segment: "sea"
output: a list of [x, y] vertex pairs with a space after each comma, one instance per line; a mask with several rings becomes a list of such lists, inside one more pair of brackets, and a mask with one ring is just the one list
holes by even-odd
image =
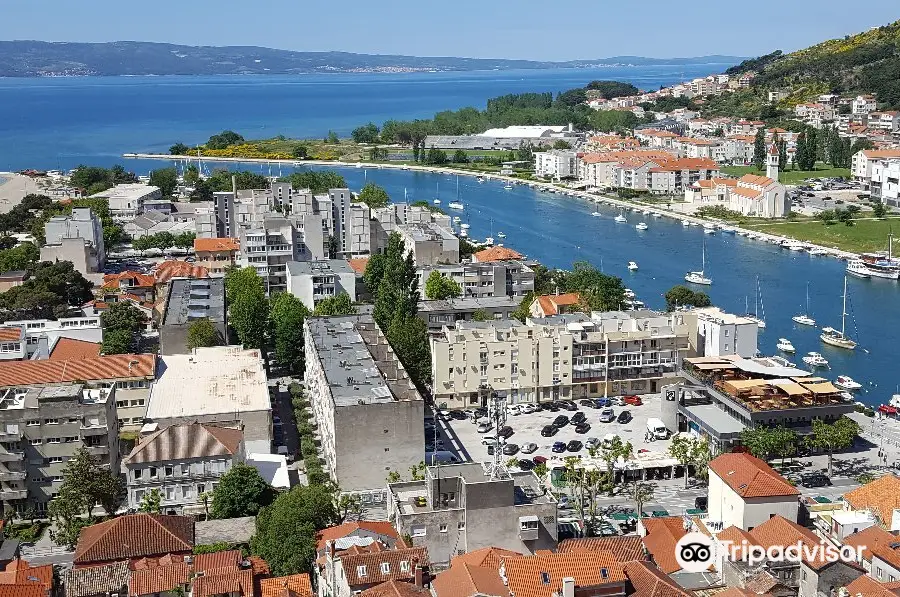
[[[570, 268], [573, 262], [585, 259], [606, 273], [619, 276], [651, 308], [663, 308], [665, 291], [682, 282], [686, 271], [699, 269], [704, 241], [712, 286], [705, 288], [716, 305], [733, 313], [758, 312], [768, 325], [759, 335], [759, 350], [766, 355], [778, 354], [775, 345], [781, 337], [791, 339], [798, 352], [789, 358], [802, 368], [801, 356], [811, 351], [822, 352], [832, 366], [816, 372], [826, 378], [848, 375], [864, 385], [857, 400], [873, 406], [887, 402], [900, 384], [896, 358], [900, 326], [900, 284], [892, 281], [850, 279], [846, 330], [860, 343], [855, 352], [832, 348], [819, 341], [819, 330], [793, 324], [791, 316], [804, 312], [808, 285], [810, 313], [822, 326], [840, 327], [845, 263], [834, 259], [789, 251], [768, 243], [728, 234], [705, 235], [699, 227], [684, 228], [678, 221], [627, 212], [628, 224], [614, 223], [617, 210], [519, 185], [507, 191], [498, 181], [479, 183], [470, 177], [383, 169], [344, 168], [340, 170], [353, 190], [370, 181], [384, 186], [394, 200], [461, 201], [466, 209], [455, 214], [470, 225], [473, 238], [506, 235], [502, 243], [552, 267]], [[728, 65], [695, 65], [682, 67], [615, 67], [591, 70], [504, 71], [494, 72], [223, 77], [161, 77], [0, 79], [0, 172], [27, 168], [66, 169], [82, 164], [109, 166], [118, 162], [143, 175], [162, 162], [121, 159], [124, 152], [164, 152], [174, 142], [197, 143], [226, 128], [250, 137], [320, 137], [332, 130], [344, 136], [361, 123], [427, 117], [440, 110], [469, 106], [484, 107], [487, 97], [527, 91], [562, 91], [598, 79], [628, 80], [644, 90], [724, 70]], [[287, 174], [287, 167], [254, 164], [242, 166], [266, 174]], [[649, 223], [647, 232], [634, 229], [640, 220]], [[636, 261], [640, 269], [629, 273], [627, 262]]]

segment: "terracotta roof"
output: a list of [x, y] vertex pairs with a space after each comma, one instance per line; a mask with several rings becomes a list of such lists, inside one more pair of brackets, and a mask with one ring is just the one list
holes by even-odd
[[491, 546], [472, 551], [452, 558], [451, 565], [462, 564], [466, 564], [498, 570], [502, 559], [505, 558], [523, 556], [521, 553], [501, 548]]
[[194, 543], [194, 529], [193, 518], [184, 516], [172, 516], [140, 513], [122, 516], [111, 520], [86, 527], [81, 530], [73, 558], [75, 565], [97, 562], [105, 562], [163, 554], [191, 551]]
[[754, 185], [764, 187], [766, 187], [775, 182], [774, 180], [765, 176], [762, 176], [750, 174], [746, 174], [740, 178], [739, 181], [750, 185]]
[[101, 566], [69, 569], [65, 574], [64, 579], [65, 593], [66, 597], [86, 597], [114, 593], [122, 593], [127, 590], [130, 574], [128, 563], [123, 561]]
[[609, 551], [621, 563], [637, 560], [648, 560], [641, 537], [634, 535], [619, 536], [567, 539], [558, 545], [557, 551], [561, 553], [578, 552]]
[[357, 274], [364, 274], [368, 263], [368, 258], [355, 258], [347, 260], [349, 265]]
[[169, 281], [174, 278], [206, 278], [210, 276], [207, 268], [195, 265], [184, 261], [176, 260], [169, 260], [161, 263], [153, 270], [156, 283], [164, 283]]
[[843, 499], [855, 510], [870, 510], [884, 524], [890, 526], [894, 510], [900, 508], [900, 478], [890, 473], [872, 481], [845, 494]]
[[[732, 525], [718, 533], [715, 537], [720, 544], [726, 545], [731, 544], [739, 546], [742, 545], [746, 542], [747, 545], [756, 545], [758, 542], [749, 532], [733, 525]], [[743, 555], [739, 556], [743, 559]]]
[[363, 591], [360, 595], [367, 597], [431, 597], [431, 592], [427, 589], [417, 586], [410, 582], [392, 580]]
[[53, 586], [53, 565], [31, 566], [27, 561], [20, 559], [15, 559], [6, 566], [4, 571], [0, 573], [0, 584], [7, 585], [15, 585], [38, 584], [42, 586], [45, 590], [50, 591]]
[[863, 150], [862, 152], [864, 156], [870, 159], [875, 158], [900, 158], [900, 148], [894, 148], [892, 149], [881, 149]]
[[373, 534], [392, 538], [401, 542], [402, 547], [402, 539], [391, 523], [378, 521], [364, 521], [348, 522], [321, 530], [317, 535], [317, 550], [324, 550], [326, 542], [353, 535], [360, 531], [364, 531]]
[[21, 341], [24, 337], [24, 327], [14, 325], [8, 326], [0, 327], [0, 341], [8, 342], [15, 341]]
[[751, 199], [755, 199], [761, 196], [764, 192], [744, 187], [736, 187], [731, 190], [732, 193]]
[[437, 575], [432, 581], [431, 585], [437, 597], [470, 597], [474, 595], [485, 595], [495, 597], [508, 597], [509, 591], [499, 575], [499, 565], [495, 568], [478, 566], [464, 562], [457, 562], [455, 558], [449, 569]]
[[762, 460], [746, 453], [725, 453], [712, 460], [709, 464], [709, 469], [713, 472], [736, 493], [745, 499], [750, 498], [784, 496], [794, 496], [799, 495], [799, 491]]
[[781, 583], [778, 579], [768, 571], [763, 568], [751, 576], [744, 582], [745, 588], [755, 594], [760, 595], [768, 594], [770, 591]]
[[647, 531], [647, 535], [643, 537], [643, 544], [658, 567], [667, 575], [682, 569], [675, 559], [675, 546], [678, 540], [687, 533], [682, 517], [673, 517], [645, 518], [641, 521]]
[[207, 571], [204, 575], [195, 577], [193, 581], [191, 593], [191, 597], [207, 597], [218, 595], [234, 593], [246, 597], [254, 597], [253, 571], [249, 569], [241, 570], [232, 568], [214, 569]]
[[[394, 550], [356, 555], [341, 555], [341, 560], [346, 578], [349, 585], [354, 585], [380, 583], [395, 579], [413, 579], [416, 564], [423, 566], [428, 565], [428, 553], [426, 547], [414, 547]], [[382, 563], [389, 563], [389, 573], [382, 573]], [[409, 562], [409, 567], [401, 571], [401, 562]], [[365, 577], [359, 574], [361, 566], [365, 568]]]
[[132, 596], [149, 595], [170, 591], [178, 587], [184, 587], [190, 582], [191, 570], [189, 565], [183, 562], [174, 564], [132, 571], [128, 585], [128, 594]]
[[309, 574], [304, 573], [280, 577], [261, 579], [259, 582], [261, 597], [313, 597], [314, 593], [311, 586]]
[[900, 582], [882, 583], [867, 575], [861, 575], [845, 587], [850, 597], [897, 597], [900, 593]]
[[242, 561], [242, 554], [240, 550], [229, 550], [225, 551], [203, 554], [199, 554], [194, 557], [193, 565], [195, 572], [205, 572], [210, 570], [227, 568], [231, 567], [234, 568], [238, 567]]
[[270, 575], [270, 568], [267, 562], [262, 558], [258, 556], [252, 555], [247, 558], [250, 563], [255, 577], [262, 575]]
[[653, 129], [643, 129], [635, 132], [636, 135], [641, 135], [655, 137], [666, 137], [670, 138], [679, 136], [677, 134], [669, 131]]
[[17, 386], [92, 381], [154, 377], [156, 369], [156, 356], [152, 354], [123, 354], [99, 356], [94, 358], [63, 361], [57, 360], [0, 362], [0, 388]]
[[[242, 430], [196, 423], [174, 425], [155, 432], [141, 441], [125, 459], [124, 464], [131, 464], [223, 456], [232, 456], [238, 452], [243, 439]], [[198, 555], [198, 560], [203, 558]]]
[[728, 587], [723, 591], [716, 593], [714, 597], [759, 597], [771, 595], [772, 594], [767, 592], [760, 594], [745, 588], [733, 587]]
[[[597, 586], [625, 582], [626, 578], [623, 567], [610, 552], [580, 552], [560, 553], [540, 552], [536, 555], [510, 558], [505, 559], [503, 564], [509, 590], [515, 597], [551, 597], [556, 593], [562, 594], [562, 580], [568, 577], [574, 578], [576, 587]], [[549, 577], [549, 583], [544, 582]]]
[[[773, 546], [793, 545], [799, 542], [810, 547], [822, 544], [821, 539], [808, 529], [779, 515], [775, 515], [750, 531], [749, 532], [758, 545], [764, 549], [768, 549]], [[809, 560], [805, 562], [812, 568], [817, 569], [825, 565], [824, 560], [818, 561]]]
[[682, 588], [650, 562], [636, 561], [624, 564], [625, 573], [634, 590], [629, 597], [693, 597], [692, 593]]
[[893, 543], [897, 542], [897, 536], [876, 525], [850, 535], [844, 538], [843, 544], [853, 547], [860, 547], [865, 548], [862, 552], [863, 559], [871, 560], [873, 550], [883, 547], [888, 547]]
[[31, 583], [29, 584], [10, 584], [0, 585], [0, 597], [46, 597], [47, 593], [47, 590], [38, 584]]
[[559, 314], [559, 307], [577, 305], [580, 301], [580, 295], [577, 293], [569, 293], [560, 295], [543, 295], [536, 298], [541, 309], [545, 316], [555, 315]]
[[197, 252], [234, 251], [238, 251], [240, 248], [239, 239], [225, 237], [223, 238], [195, 238], [194, 243], [194, 250]]
[[504, 247], [494, 247], [473, 253], [474, 261], [481, 263], [486, 262], [514, 260], [519, 260], [523, 258], [523, 255], [511, 249]]
[[58, 339], [49, 356], [49, 360], [58, 360], [62, 361], [95, 358], [99, 356], [103, 344], [71, 338], [62, 337]]
[[141, 273], [136, 271], [127, 270], [119, 273], [109, 274], [104, 275], [102, 287], [106, 289], [120, 289], [122, 281], [133, 281], [127, 287], [147, 287], [151, 288], [155, 285], [155, 280], [153, 276]]

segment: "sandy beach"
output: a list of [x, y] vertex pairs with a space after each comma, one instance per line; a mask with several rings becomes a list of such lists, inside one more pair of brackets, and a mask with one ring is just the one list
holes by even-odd
[[35, 180], [30, 177], [14, 173], [0, 172], [0, 213], [7, 213], [27, 195], [33, 193], [38, 193], [39, 189]]

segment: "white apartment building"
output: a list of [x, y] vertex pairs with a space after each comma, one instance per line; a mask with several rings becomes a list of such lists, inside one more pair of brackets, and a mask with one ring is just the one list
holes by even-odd
[[658, 313], [651, 311], [631, 311], [565, 315], [529, 320], [524, 324], [514, 321], [458, 321], [454, 327], [446, 327], [431, 339], [433, 392], [436, 404], [456, 409], [485, 405], [491, 392], [496, 392], [512, 403], [535, 402], [658, 391], [663, 379], [674, 375], [684, 351], [688, 350], [689, 330], [682, 313]]
[[428, 266], [416, 269], [420, 293], [424, 293], [425, 282], [432, 271], [439, 271], [441, 275], [452, 280], [460, 285], [463, 298], [521, 297], [534, 290], [534, 271], [522, 261], [490, 261], [491, 262]]
[[895, 207], [900, 207], [900, 159], [889, 159], [885, 160], [880, 160], [873, 163], [869, 188], [872, 198], [880, 199], [885, 205]]
[[[47, 359], [61, 337], [93, 343], [101, 343], [103, 334], [99, 316], [90, 317], [73, 317], [50, 320], [43, 319], [10, 321], [0, 327], [0, 330], [19, 328], [23, 329], [24, 351], [23, 358]], [[0, 353], [5, 352], [0, 348]], [[38, 356], [34, 357], [37, 351]]]
[[864, 115], [873, 112], [877, 109], [877, 104], [873, 95], [859, 95], [852, 101], [851, 106], [852, 114], [857, 115]]
[[544, 152], [534, 152], [535, 166], [535, 175], [538, 177], [550, 177], [557, 180], [565, 178], [573, 177], [577, 175], [577, 155], [575, 151], [567, 150], [553, 150]]
[[708, 522], [721, 523], [721, 529], [733, 526], [748, 532], [777, 515], [796, 523], [799, 511], [798, 490], [762, 460], [745, 453], [725, 453], [709, 462], [708, 505]]
[[300, 299], [306, 307], [312, 311], [321, 300], [334, 297], [342, 293], [347, 294], [351, 301], [356, 301], [356, 273], [345, 260], [324, 260], [320, 261], [300, 262], [291, 261], [287, 263], [287, 291]]
[[287, 262], [298, 261], [303, 253], [303, 244], [292, 222], [282, 217], [265, 218], [261, 226], [249, 228], [240, 228], [240, 244], [241, 250], [238, 260], [239, 267], [253, 267], [264, 281], [266, 290], [270, 296], [276, 292], [287, 291]]
[[881, 160], [894, 159], [900, 159], [900, 148], [875, 150], [877, 149], [862, 150], [853, 155], [851, 159], [851, 172], [854, 179], [861, 182], [863, 189], [869, 190], [871, 182], [872, 174], [875, 163]]
[[333, 233], [337, 247], [337, 255], [331, 255], [332, 258], [349, 258], [369, 254], [371, 250], [371, 211], [365, 203], [354, 202], [353, 194], [346, 188], [341, 189], [329, 189], [328, 196], [331, 202], [333, 225]]
[[396, 230], [404, 241], [405, 251], [404, 256], [411, 254], [416, 267], [432, 266], [442, 264], [459, 264], [459, 238], [448, 229], [433, 223], [409, 223], [397, 225]]
[[71, 215], [52, 216], [45, 224], [45, 244], [41, 248], [41, 261], [71, 261], [75, 269], [84, 275], [102, 270], [105, 264], [106, 256], [102, 225], [99, 217], [94, 214], [89, 207], [74, 207]]
[[900, 112], [896, 111], [882, 111], [880, 112], [873, 112], [869, 113], [867, 126], [871, 129], [881, 130], [888, 132], [896, 132], [900, 126]]
[[756, 321], [724, 312], [716, 307], [694, 309], [686, 313], [685, 320], [691, 322], [692, 336], [692, 344], [698, 356], [719, 356], [736, 355], [746, 358], [753, 358], [757, 355], [759, 327]]
[[92, 195], [91, 198], [100, 198], [108, 200], [110, 216], [117, 219], [132, 219], [144, 212], [144, 202], [163, 198], [159, 187], [140, 183], [118, 184], [105, 191]]
[[304, 343], [306, 368], [305, 383], [319, 431], [326, 470], [344, 492], [359, 494], [365, 507], [384, 507], [386, 503], [385, 479], [390, 471], [403, 472], [424, 459], [424, 401], [371, 315], [336, 317], [307, 317], [304, 323]]

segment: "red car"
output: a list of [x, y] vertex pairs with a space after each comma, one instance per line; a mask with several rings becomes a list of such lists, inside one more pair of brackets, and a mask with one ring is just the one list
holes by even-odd
[[642, 400], [639, 396], [635, 395], [629, 395], [623, 397], [623, 402], [628, 405], [633, 406], [642, 406]]

